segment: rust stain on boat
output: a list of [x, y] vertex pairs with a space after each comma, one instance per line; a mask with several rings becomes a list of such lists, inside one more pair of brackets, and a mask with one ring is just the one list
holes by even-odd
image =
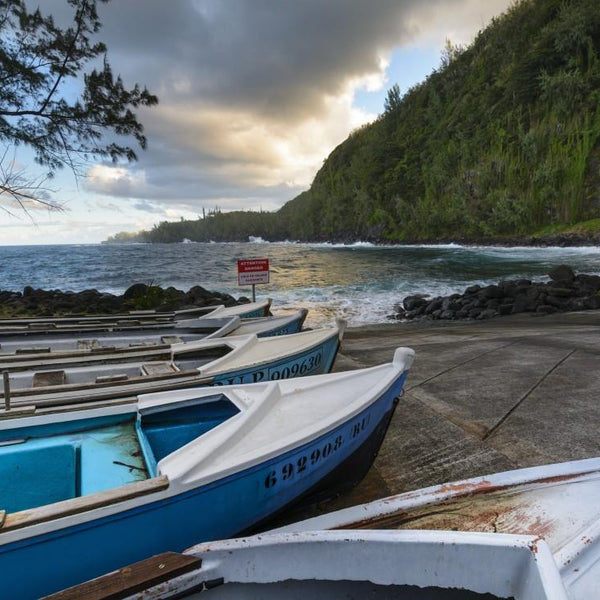
[[400, 501], [423, 497], [425, 504], [414, 508], [379, 514], [369, 518], [355, 521], [334, 527], [334, 529], [371, 529], [380, 528], [403, 529], [423, 529], [492, 532], [534, 535], [544, 539], [552, 534], [557, 525], [553, 518], [547, 517], [531, 503], [527, 490], [534, 486], [553, 486], [596, 472], [589, 472], [543, 478], [512, 485], [495, 485], [486, 479], [474, 482], [459, 482], [442, 485], [433, 494], [413, 493], [390, 498], [385, 502], [388, 506]]

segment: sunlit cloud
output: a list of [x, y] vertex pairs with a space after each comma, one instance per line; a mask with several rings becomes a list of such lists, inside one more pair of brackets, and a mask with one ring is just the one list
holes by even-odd
[[98, 164], [91, 167], [88, 171], [85, 180], [85, 186], [88, 191], [99, 192], [111, 195], [121, 196], [138, 197], [145, 184], [146, 179], [144, 171], [136, 170], [135, 171], [122, 166], [113, 166]]

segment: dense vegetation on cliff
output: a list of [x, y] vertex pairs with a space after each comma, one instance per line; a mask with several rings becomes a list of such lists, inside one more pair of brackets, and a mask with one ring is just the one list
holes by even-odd
[[396, 86], [390, 90], [384, 113], [374, 122], [354, 132], [328, 156], [309, 190], [286, 204], [276, 213], [215, 213], [197, 221], [163, 223], [143, 235], [145, 241], [245, 239], [249, 234], [270, 239], [322, 240], [327, 239], [394, 241], [453, 239], [528, 234], [561, 224], [600, 218], [600, 2], [596, 0], [522, 0], [492, 22], [467, 49], [448, 47], [442, 57], [441, 67], [401, 97]]

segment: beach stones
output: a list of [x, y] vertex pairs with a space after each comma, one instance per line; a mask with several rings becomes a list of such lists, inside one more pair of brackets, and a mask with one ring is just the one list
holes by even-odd
[[549, 282], [533, 282], [527, 279], [504, 280], [495, 285], [481, 286], [476, 284], [466, 288], [463, 294], [455, 294], [445, 297], [428, 298], [421, 294], [408, 296], [394, 307], [395, 313], [392, 318], [408, 320], [420, 319], [449, 320], [472, 319], [481, 320], [503, 315], [526, 313], [549, 314], [557, 312], [600, 309], [600, 276], [576, 273], [568, 265], [561, 265], [549, 271]]

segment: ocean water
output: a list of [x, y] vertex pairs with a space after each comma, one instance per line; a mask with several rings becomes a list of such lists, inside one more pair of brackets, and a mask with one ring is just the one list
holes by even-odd
[[251, 243], [189, 243], [171, 244], [16, 246], [0, 246], [0, 289], [21, 291], [26, 284], [38, 288], [80, 291], [89, 288], [119, 294], [136, 282], [175, 287], [186, 290], [195, 285], [239, 296], [251, 296], [251, 288], [237, 287], [237, 258], [269, 258], [272, 282], [257, 287], [257, 298], [272, 297], [274, 310], [301, 307], [310, 309], [307, 325], [316, 326], [333, 323], [336, 316], [344, 317], [353, 325], [386, 322], [395, 305], [409, 294], [422, 293], [434, 296], [460, 292], [474, 283], [484, 285], [512, 278], [544, 279], [551, 268], [560, 264], [567, 264], [577, 271], [600, 275], [600, 247], [564, 248], [532, 248], [466, 247], [452, 244], [387, 247], [359, 244], [349, 246], [324, 244], [267, 243], [257, 238]]

